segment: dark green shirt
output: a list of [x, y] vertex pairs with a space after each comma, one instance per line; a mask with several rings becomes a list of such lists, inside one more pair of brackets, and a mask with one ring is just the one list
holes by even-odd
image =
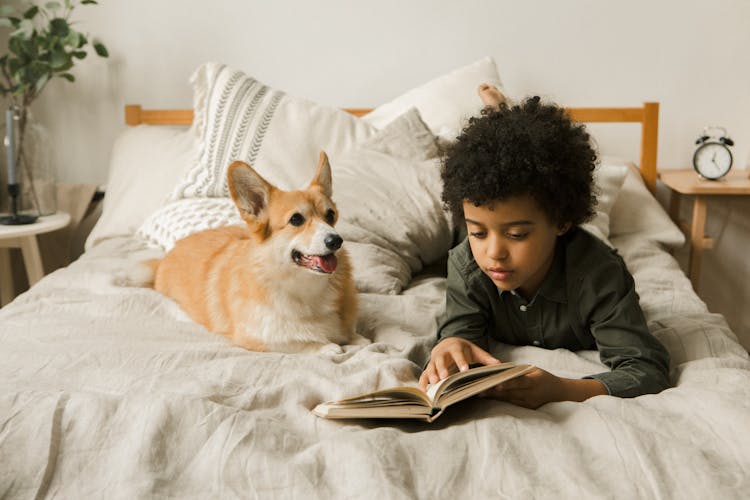
[[657, 393], [670, 386], [668, 377], [669, 357], [664, 347], [648, 330], [631, 275], [621, 257], [593, 235], [578, 227], [558, 238], [552, 265], [535, 297], [528, 302], [514, 292], [501, 292], [475, 262], [467, 238], [449, 253], [446, 310], [440, 321], [438, 339], [457, 336], [469, 340], [487, 350], [489, 336], [505, 344], [532, 345], [549, 349], [563, 348], [573, 351], [598, 348], [602, 362], [610, 367], [612, 371], [588, 376], [602, 382], [612, 396], [633, 397], [648, 393]]

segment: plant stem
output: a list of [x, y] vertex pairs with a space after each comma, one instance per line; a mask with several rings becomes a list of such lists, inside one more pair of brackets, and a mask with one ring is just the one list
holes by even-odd
[[26, 106], [20, 107], [18, 144], [16, 161], [15, 163], [17, 167], [21, 172], [21, 175], [25, 175], [32, 197], [38, 213], [41, 214], [41, 206], [39, 202], [33, 177], [31, 174], [31, 167], [28, 161], [28, 156], [24, 150], [25, 133], [28, 121], [28, 107]]

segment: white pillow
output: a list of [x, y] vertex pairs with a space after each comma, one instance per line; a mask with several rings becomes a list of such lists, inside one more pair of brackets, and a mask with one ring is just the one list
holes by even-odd
[[590, 221], [580, 226], [609, 244], [610, 226], [610, 213], [614, 205], [622, 187], [624, 180], [628, 171], [628, 167], [624, 164], [611, 161], [603, 158], [594, 173], [594, 180], [597, 197], [597, 203], [595, 207], [595, 217]]
[[240, 71], [218, 63], [206, 63], [197, 69], [191, 78], [194, 91], [195, 129], [199, 138], [200, 154], [198, 163], [181, 179], [172, 195], [172, 199], [191, 197], [216, 197], [227, 196], [226, 171], [232, 161], [241, 160], [251, 165], [260, 175], [281, 189], [295, 189], [307, 178], [317, 163], [319, 152], [325, 150], [333, 163], [340, 153], [375, 134], [376, 128], [342, 110], [317, 104], [271, 88]]
[[411, 107], [416, 107], [427, 125], [434, 134], [442, 139], [455, 139], [465, 125], [469, 117], [478, 115], [483, 105], [477, 94], [477, 89], [480, 84], [487, 83], [503, 89], [495, 62], [492, 58], [486, 57], [475, 62], [447, 73], [409, 91], [389, 102], [377, 107], [370, 113], [364, 116], [364, 120], [379, 128], [388, 123]]
[[685, 236], [679, 228], [672, 220], [659, 202], [651, 193], [645, 185], [637, 167], [631, 163], [628, 168], [623, 185], [611, 211], [610, 234], [611, 238], [633, 234], [638, 234], [641, 238], [661, 244], [667, 247], [677, 248], [685, 244]]
[[130, 127], [119, 135], [113, 146], [110, 164], [109, 177], [103, 202], [102, 214], [87, 239], [85, 246], [87, 250], [105, 239], [116, 236], [132, 235], [150, 214], [163, 204], [177, 181], [195, 161], [197, 151], [195, 147], [195, 135], [188, 127], [153, 126], [141, 125], [134, 127]]

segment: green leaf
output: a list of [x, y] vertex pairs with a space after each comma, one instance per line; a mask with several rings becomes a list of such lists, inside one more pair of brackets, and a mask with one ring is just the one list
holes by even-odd
[[74, 30], [70, 30], [69, 34], [64, 38], [63, 43], [67, 46], [75, 48], [81, 48], [80, 41], [80, 36], [78, 32]]
[[70, 56], [61, 50], [56, 50], [51, 53], [50, 61], [50, 67], [54, 69], [59, 69], [63, 67], [70, 62]]
[[8, 16], [7, 18], [15, 28], [19, 27], [21, 21], [19, 18], [11, 16]]
[[19, 38], [10, 38], [8, 42], [8, 46], [11, 53], [18, 55], [22, 54], [21, 41]]
[[59, 2], [55, 1], [50, 1], [45, 4], [45, 8], [53, 11], [61, 8], [61, 4]]
[[63, 38], [67, 36], [69, 32], [69, 27], [68, 23], [65, 19], [61, 18], [55, 18], [50, 21], [50, 33], [57, 37]]
[[27, 39], [31, 37], [34, 30], [34, 27], [32, 21], [28, 19], [24, 19], [20, 21], [20, 22], [16, 30], [10, 34], [10, 38], [16, 37], [20, 37], [24, 39]]
[[56, 73], [66, 72], [72, 68], [74, 64], [74, 60], [72, 58], [68, 58], [66, 64], [59, 68], [57, 68], [53, 71]]
[[100, 42], [95, 42], [94, 41], [93, 46], [97, 54], [102, 57], [108, 57], [108, 51], [104, 45]]
[[82, 0], [81, 3], [82, 5], [93, 4], [97, 5], [97, 1], [93, 0]]
[[17, 58], [10, 58], [8, 61], [7, 65], [9, 73], [13, 74], [18, 71], [22, 65], [21, 61]]
[[72, 54], [72, 56], [78, 59], [84, 59], [86, 56], [88, 54], [84, 51], [74, 51], [70, 54]]
[[39, 12], [39, 7], [35, 5], [30, 8], [24, 12], [23, 17], [26, 19], [33, 19]]
[[35, 94], [39, 94], [49, 79], [49, 75], [50, 74], [46, 73], [36, 82], [35, 87]]
[[73, 82], [75, 81], [75, 77], [72, 74], [68, 73], [63, 73], [59, 75], [59, 76], [69, 81], [69, 82]]

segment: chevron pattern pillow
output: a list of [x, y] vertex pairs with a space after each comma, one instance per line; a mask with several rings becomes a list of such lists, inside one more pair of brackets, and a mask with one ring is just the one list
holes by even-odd
[[206, 63], [197, 69], [191, 78], [194, 92], [194, 130], [197, 135], [199, 155], [195, 164], [180, 180], [171, 196], [171, 200], [199, 197], [227, 197], [226, 170], [232, 161], [239, 160], [247, 162], [264, 177], [282, 189], [298, 188], [317, 163], [319, 152], [324, 149], [333, 163], [340, 153], [357, 143], [372, 137], [377, 131], [375, 127], [339, 109], [323, 106], [272, 88], [243, 72], [219, 63]]

